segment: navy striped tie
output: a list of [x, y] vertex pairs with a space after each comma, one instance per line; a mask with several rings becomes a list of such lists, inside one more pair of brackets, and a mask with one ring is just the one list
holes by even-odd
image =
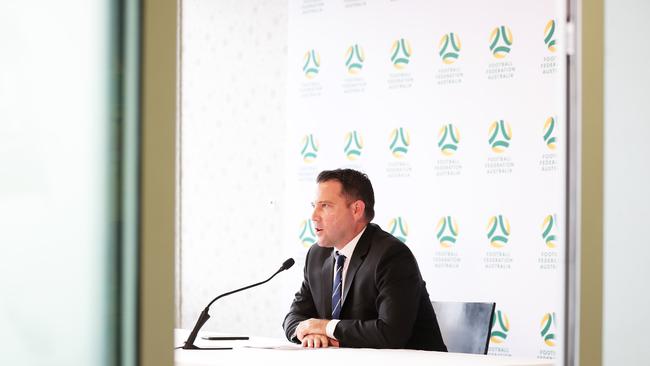
[[344, 264], [346, 257], [337, 251], [335, 254], [335, 272], [333, 285], [332, 302], [332, 319], [339, 319], [341, 311], [341, 307], [342, 283], [342, 276]]

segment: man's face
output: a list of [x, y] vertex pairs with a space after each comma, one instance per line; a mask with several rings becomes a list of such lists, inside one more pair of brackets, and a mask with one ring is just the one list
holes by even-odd
[[322, 247], [335, 247], [340, 248], [354, 238], [355, 234], [355, 226], [356, 222], [355, 215], [358, 205], [350, 204], [341, 192], [342, 186], [340, 182], [335, 180], [318, 183], [316, 198], [312, 204], [314, 208], [312, 215], [318, 241], [318, 245]]

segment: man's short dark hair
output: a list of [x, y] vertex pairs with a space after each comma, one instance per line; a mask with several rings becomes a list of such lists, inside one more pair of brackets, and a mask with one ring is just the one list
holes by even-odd
[[325, 181], [335, 180], [340, 182], [342, 186], [342, 193], [348, 200], [353, 201], [360, 200], [364, 202], [365, 206], [364, 215], [369, 223], [375, 216], [374, 207], [375, 200], [372, 185], [367, 175], [358, 171], [350, 169], [323, 170], [317, 177], [317, 183], [327, 182]]

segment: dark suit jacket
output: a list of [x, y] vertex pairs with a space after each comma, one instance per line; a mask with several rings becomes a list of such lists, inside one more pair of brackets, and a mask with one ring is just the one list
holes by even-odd
[[[369, 224], [356, 246], [349, 264], [342, 296], [341, 320], [335, 328], [334, 335], [343, 347], [386, 348], [404, 348], [425, 350], [446, 351], [434, 311], [416, 261], [409, 248], [400, 241], [374, 224]], [[283, 324], [286, 335], [289, 340], [298, 343], [295, 330], [299, 322], [310, 318], [331, 319], [332, 307], [331, 303], [334, 261], [332, 248], [324, 248], [314, 244], [307, 253], [302, 286], [297, 293]]]

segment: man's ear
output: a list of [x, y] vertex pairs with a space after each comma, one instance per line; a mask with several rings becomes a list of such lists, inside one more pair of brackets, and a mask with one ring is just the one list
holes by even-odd
[[353, 203], [353, 214], [356, 219], [362, 218], [365, 217], [365, 204], [362, 200], [358, 200]]

